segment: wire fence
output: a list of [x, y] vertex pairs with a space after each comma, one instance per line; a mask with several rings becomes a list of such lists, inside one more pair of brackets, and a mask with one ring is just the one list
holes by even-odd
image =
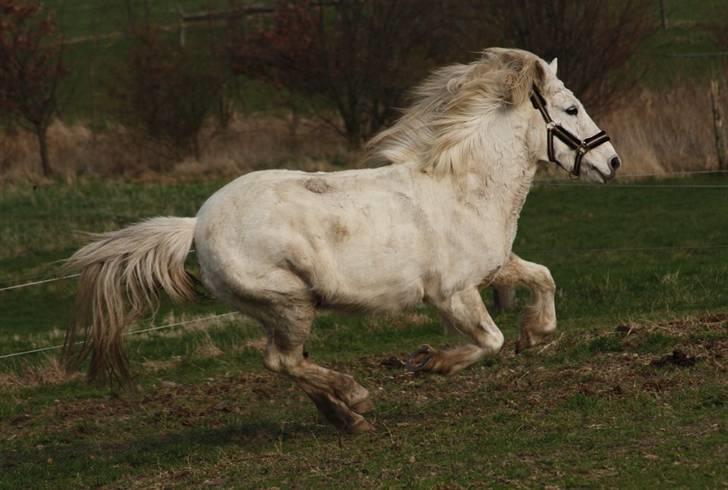
[[[574, 249], [546, 248], [526, 248], [519, 252], [555, 253], [572, 255], [577, 254], [600, 253], [667, 252], [713, 250], [728, 249], [728, 244], [709, 244], [692, 246], [621, 247], [579, 248]], [[626, 184], [614, 183], [606, 185], [600, 185], [546, 179], [535, 181], [540, 186], [597, 188], [601, 189], [628, 188], [642, 189], [646, 188], [685, 189], [728, 189], [728, 184], [636, 184], [632, 183]], [[0, 287], [0, 293], [45, 285], [47, 284], [79, 277], [81, 273], [74, 273], [40, 279], [36, 279], [7, 286]], [[128, 332], [126, 336], [167, 329], [239, 314], [236, 311], [141, 329]], [[666, 178], [678, 176], [683, 176], [717, 174], [728, 174], [728, 170], [711, 170], [684, 171], [667, 174], [626, 174], [620, 178]], [[61, 344], [1, 355], [0, 359], [5, 359], [61, 349], [64, 344]], [[192, 249], [190, 253], [196, 252]]]
[[[728, 249], [728, 244], [711, 244], [707, 245], [683, 246], [630, 247], [613, 247], [591, 248], [547, 248], [543, 247], [523, 249], [519, 251], [531, 253], [538, 252], [547, 252], [571, 255], [576, 254], [582, 254], [606, 252], [613, 253], [652, 252], [672, 252]], [[2, 292], [38, 286], [50, 283], [79, 277], [81, 273], [75, 273], [62, 276], [52, 277], [45, 279], [17, 284], [0, 288], [0, 292]]]
[[79, 277], [80, 275], [79, 273], [75, 273], [62, 276], [49, 278], [46, 279], [28, 282], [14, 285], [0, 288], [0, 292], [36, 286], [40, 285], [72, 278]]
[[648, 188], [657, 189], [728, 189], [728, 184], [628, 184], [614, 183], [598, 186], [585, 183], [552, 181], [537, 181], [536, 185], [542, 186], [565, 187], [577, 187], [604, 190], [608, 190], [617, 188], [644, 189]]
[[[156, 331], [158, 331], [186, 325], [196, 323], [227, 317], [240, 314], [236, 312], [228, 312], [226, 313], [218, 314], [177, 322], [155, 326], [147, 328], [134, 330], [126, 333], [125, 336], [129, 336]], [[0, 355], [0, 359], [6, 359], [15, 357], [19, 357], [36, 353], [62, 349], [65, 344], [59, 344], [51, 346]], [[83, 341], [78, 341], [74, 345], [83, 343]]]

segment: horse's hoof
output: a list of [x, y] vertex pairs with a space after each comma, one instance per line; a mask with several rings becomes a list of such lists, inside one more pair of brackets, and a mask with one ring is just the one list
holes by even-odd
[[544, 344], [549, 342], [553, 337], [553, 332], [548, 332], [537, 335], [535, 334], [531, 334], [527, 336], [521, 335], [518, 339], [515, 346], [515, 353], [518, 354], [532, 347]]
[[430, 345], [424, 344], [415, 352], [410, 356], [405, 364], [405, 370], [412, 372], [417, 372], [431, 368], [434, 357], [435, 351]]
[[375, 430], [374, 426], [370, 424], [367, 420], [362, 417], [350, 426], [346, 429], [348, 433], [353, 434], [358, 434], [366, 432], [374, 431]]
[[519, 354], [529, 347], [530, 346], [525, 344], [527, 343], [523, 341], [519, 338], [516, 342], [515, 347], [515, 354]]

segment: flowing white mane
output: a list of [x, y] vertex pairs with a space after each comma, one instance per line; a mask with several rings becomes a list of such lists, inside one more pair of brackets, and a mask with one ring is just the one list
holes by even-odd
[[542, 87], [545, 73], [538, 57], [528, 52], [514, 49], [492, 48], [484, 51], [480, 59], [467, 65], [458, 64], [445, 67], [436, 71], [411, 93], [413, 102], [394, 125], [378, 134], [368, 142], [365, 163], [370, 166], [416, 162], [424, 172], [436, 175], [452, 174], [457, 176], [467, 171], [469, 151], [473, 146], [470, 141], [477, 133], [477, 127], [498, 109], [506, 105], [517, 106], [527, 101], [533, 84]]

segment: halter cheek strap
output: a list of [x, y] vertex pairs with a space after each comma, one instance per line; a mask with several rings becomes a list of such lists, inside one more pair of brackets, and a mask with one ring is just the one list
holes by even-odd
[[609, 141], [609, 137], [603, 130], [583, 140], [580, 139], [557, 122], [553, 121], [546, 107], [546, 101], [537, 88], [533, 87], [530, 99], [535, 109], [539, 111], [546, 124], [547, 132], [547, 152], [549, 161], [558, 165], [563, 169], [568, 171], [561, 162], [556, 159], [554, 144], [554, 136], [576, 152], [573, 168], [570, 173], [577, 178], [580, 174], [581, 165], [584, 155], [593, 149]]

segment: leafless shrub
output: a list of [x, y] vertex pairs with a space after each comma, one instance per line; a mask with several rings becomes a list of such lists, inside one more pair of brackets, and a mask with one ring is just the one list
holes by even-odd
[[158, 144], [161, 151], [155, 160], [162, 163], [167, 155], [173, 160], [189, 154], [200, 155], [200, 145], [198, 135], [206, 120], [208, 113], [218, 99], [224, 83], [224, 69], [221, 64], [216, 62], [217, 57], [207, 53], [203, 56], [190, 50], [179, 47], [175, 42], [165, 38], [163, 32], [148, 26], [131, 28], [130, 34], [132, 42], [126, 60], [110, 90], [116, 102], [115, 111], [119, 118], [127, 127], [135, 129]]
[[[281, 1], [273, 17], [272, 28], [240, 38], [230, 49], [236, 72], [251, 74], [312, 99], [315, 112], [345, 134], [351, 147], [355, 148], [394, 117], [394, 108], [400, 104], [406, 91], [426, 74], [433, 61], [433, 55], [444, 40], [439, 34], [442, 30], [442, 2], [411, 0], [343, 0], [315, 3], [308, 0]], [[334, 108], [342, 122], [330, 117], [330, 108]]]
[[12, 0], [0, 0], [0, 112], [4, 116], [9, 116], [11, 121], [33, 131], [37, 141], [43, 175], [50, 176], [52, 172], [48, 151], [47, 138], [47, 131], [57, 111], [58, 101], [57, 90], [60, 80], [65, 76], [67, 71], [63, 64], [63, 37], [58, 31], [53, 17], [45, 12], [40, 2]]
[[[492, 39], [494, 34], [504, 43], [534, 52], [545, 59], [559, 58], [559, 76], [580, 98], [593, 114], [604, 113], [622, 99], [625, 94], [635, 87], [639, 72], [633, 67], [626, 69], [633, 55], [643, 42], [654, 30], [656, 26], [654, 1], [646, 0], [487, 0], [483, 2], [468, 2], [471, 9], [471, 20], [490, 26], [494, 31], [484, 33], [484, 37]], [[487, 7], [475, 8], [486, 3]]]
[[[236, 114], [231, 119], [227, 128], [222, 131], [211, 118], [202, 129], [200, 138], [208, 142], [201, 150], [199, 158], [190, 155], [172, 160], [158, 170], [148, 163], [154, 160], [159, 152], [153, 148], [154, 144], [121, 126], [93, 130], [82, 124], [67, 125], [56, 119], [47, 132], [49, 149], [58, 157], [54, 171], [69, 182], [80, 176], [107, 177], [159, 180], [163, 172], [165, 179], [229, 178], [257, 169], [282, 167], [316, 171], [336, 169], [355, 161], [355, 156], [348, 154], [345, 143], [337, 133], [319, 121], [302, 118], [293, 142], [286, 118], [260, 115], [244, 118]], [[38, 181], [35, 142], [32, 132], [16, 129], [0, 132], [0, 182]]]

